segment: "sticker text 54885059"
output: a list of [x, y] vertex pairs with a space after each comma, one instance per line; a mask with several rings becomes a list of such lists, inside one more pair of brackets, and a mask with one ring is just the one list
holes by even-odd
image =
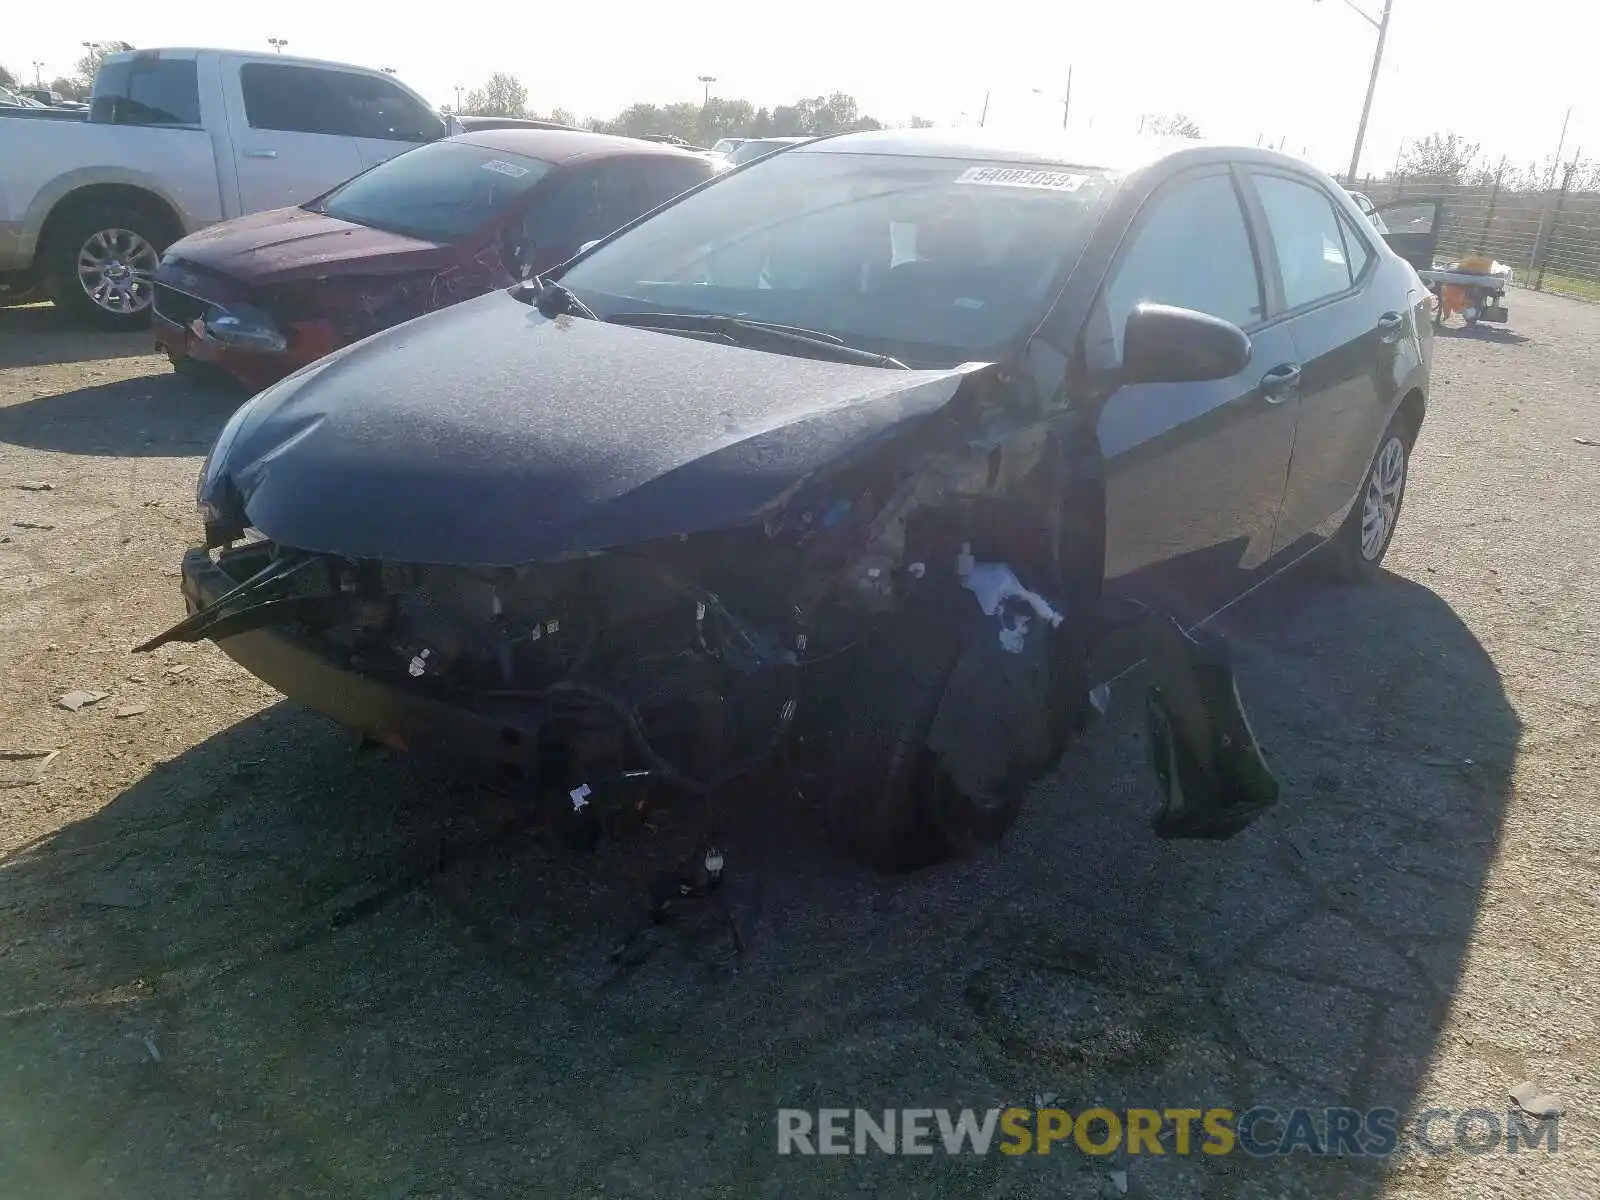
[[963, 172], [954, 182], [960, 184], [1027, 188], [1068, 192], [1076, 191], [1088, 181], [1088, 175], [1066, 171], [1015, 167], [973, 167]]

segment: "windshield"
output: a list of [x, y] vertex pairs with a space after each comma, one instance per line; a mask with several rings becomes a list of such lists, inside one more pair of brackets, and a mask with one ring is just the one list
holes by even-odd
[[574, 263], [560, 280], [602, 319], [644, 311], [735, 315], [830, 333], [856, 346], [922, 364], [945, 365], [985, 358], [1032, 331], [1085, 242], [1113, 187], [1102, 171], [936, 158], [798, 150], [771, 158], [692, 193]]
[[457, 141], [439, 141], [402, 153], [355, 177], [310, 207], [314, 210], [353, 223], [434, 242], [454, 242], [466, 236], [527, 193], [551, 170], [549, 162]]

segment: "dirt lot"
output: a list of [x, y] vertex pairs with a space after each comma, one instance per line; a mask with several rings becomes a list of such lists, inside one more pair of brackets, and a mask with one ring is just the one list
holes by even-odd
[[[541, 829], [494, 837], [517, 813], [511, 797], [375, 752], [255, 682], [208, 644], [133, 657], [127, 648], [181, 615], [175, 564], [195, 533], [192, 482], [233, 401], [179, 385], [145, 340], [62, 332], [48, 308], [0, 311], [0, 748], [60, 749], [55, 759], [0, 760], [0, 1179], [12, 1197], [452, 1196], [1091, 1197], [1600, 1197], [1600, 791], [1592, 762], [1600, 737], [1600, 449], [1574, 440], [1600, 437], [1600, 308], [1517, 293], [1511, 329], [1441, 338], [1434, 395], [1388, 577], [1367, 591], [1281, 581], [1224, 616], [1258, 728], [1285, 786], [1284, 802], [1244, 836], [1222, 845], [1161, 844], [1146, 831], [1156, 794], [1144, 771], [1136, 686], [1122, 686], [1107, 722], [1071, 750], [999, 853], [892, 884], [868, 877], [830, 852], [802, 803], [771, 816], [759, 795], [731, 833], [729, 905], [746, 939], [743, 955], [710, 909], [644, 943], [622, 968], [608, 957], [643, 913], [641, 882], [670, 837], [638, 828], [577, 859]], [[798, 1158], [775, 1154], [777, 1107], [991, 1107], [1053, 1093], [1063, 1107], [1358, 1106], [1507, 1110], [1509, 1088], [1530, 1079], [1564, 1099], [1559, 1152], [1405, 1153], [1389, 1159], [1175, 1155]], [[77, 713], [56, 702], [78, 688], [108, 693]]]

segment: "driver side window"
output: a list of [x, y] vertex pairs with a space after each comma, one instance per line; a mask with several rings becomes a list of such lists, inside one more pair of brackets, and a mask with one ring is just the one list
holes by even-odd
[[1265, 319], [1265, 306], [1261, 282], [1240, 199], [1230, 175], [1217, 173], [1180, 180], [1160, 190], [1140, 215], [1105, 286], [1097, 313], [1100, 337], [1109, 344], [1097, 348], [1113, 362], [1120, 363], [1123, 331], [1128, 315], [1142, 301], [1191, 309], [1228, 320], [1247, 330]]

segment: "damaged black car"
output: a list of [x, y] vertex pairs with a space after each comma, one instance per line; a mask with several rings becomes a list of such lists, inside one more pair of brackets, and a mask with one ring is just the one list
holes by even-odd
[[623, 802], [639, 787], [751, 803], [793, 771], [823, 781], [836, 834], [882, 869], [910, 868], [996, 841], [1015, 820], [1029, 787], [1098, 708], [1112, 659], [1148, 661], [1147, 709], [1161, 836], [1230, 837], [1278, 795], [1240, 703], [1224, 646], [1198, 629], [1210, 613], [1302, 557], [1349, 581], [1375, 576], [1394, 531], [1426, 399], [1431, 337], [1427, 290], [1332, 180], [1293, 158], [1252, 148], [1086, 149], [932, 130], [860, 133], [809, 141], [721, 175], [536, 279], [368, 337], [261, 392], [230, 419], [204, 464], [197, 497], [207, 543], [183, 562], [188, 618], [144, 646], [206, 638], [278, 690], [389, 746], [473, 758], [572, 814]]

